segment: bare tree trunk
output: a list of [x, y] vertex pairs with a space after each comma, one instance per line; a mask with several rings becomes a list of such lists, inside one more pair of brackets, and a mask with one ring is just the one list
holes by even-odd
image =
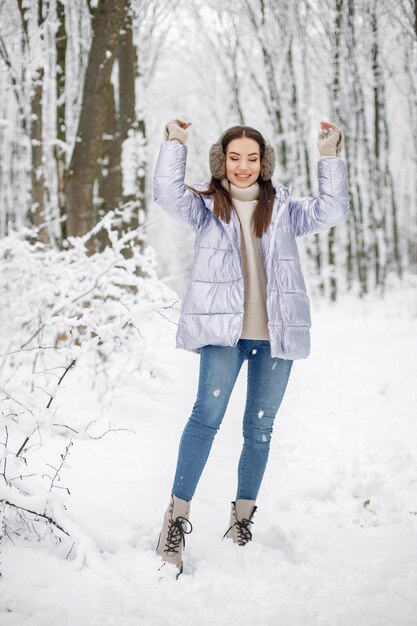
[[33, 82], [32, 90], [31, 109], [31, 142], [32, 164], [31, 173], [32, 205], [29, 214], [30, 219], [33, 225], [39, 227], [38, 238], [43, 243], [49, 243], [49, 238], [45, 216], [44, 188], [45, 186], [43, 156], [42, 123], [42, 103], [43, 81], [44, 72], [43, 68], [38, 68], [36, 77]]
[[135, 114], [136, 97], [135, 90], [136, 66], [136, 50], [133, 42], [132, 21], [132, 14], [131, 10], [126, 10], [124, 14], [124, 24], [121, 33], [118, 48], [119, 89], [119, 108], [120, 130], [121, 143], [128, 137], [129, 130], [137, 127], [136, 123]]
[[65, 201], [65, 186], [66, 154], [62, 146], [66, 144], [67, 139], [66, 118], [66, 61], [67, 41], [65, 3], [61, 0], [57, 0], [57, 4], [56, 8], [57, 12], [58, 28], [56, 35], [56, 100], [57, 104], [56, 121], [56, 136], [59, 143], [55, 145], [54, 152], [57, 174], [58, 196], [59, 213], [61, 220], [60, 227], [61, 235], [61, 239], [65, 240], [67, 236], [67, 226], [65, 218], [66, 214]]
[[290, 105], [291, 115], [288, 121], [288, 129], [290, 134], [293, 139], [294, 151], [294, 167], [292, 173], [292, 179], [296, 185], [305, 182], [303, 163], [303, 149], [305, 146], [305, 140], [306, 134], [302, 118], [300, 117], [298, 93], [294, 65], [293, 54], [294, 38], [291, 34], [287, 52], [287, 74], [290, 92]]
[[113, 85], [110, 83], [105, 88], [106, 92], [107, 108], [105, 134], [103, 141], [104, 151], [103, 149], [104, 161], [102, 167], [103, 195], [105, 210], [107, 212], [120, 206], [122, 199], [121, 157], [121, 145], [116, 108], [115, 97]]
[[407, 193], [406, 206], [409, 205], [415, 209], [409, 208], [410, 222], [410, 227], [407, 231], [406, 235], [408, 263], [409, 267], [415, 272], [417, 272], [417, 167], [417, 56], [416, 52], [417, 46], [417, 0], [414, 1], [414, 15], [412, 35], [409, 46], [408, 41], [404, 47], [405, 75], [407, 77], [408, 89], [407, 100], [409, 119], [409, 131], [411, 138], [412, 153], [411, 162], [411, 171], [415, 173], [411, 178], [412, 183]]
[[[356, 56], [356, 37], [354, 0], [348, 0], [348, 4], [346, 38], [348, 50], [349, 68], [352, 75], [352, 86], [351, 93], [354, 116], [352, 124], [353, 130], [352, 134], [353, 138], [351, 143], [347, 135], [346, 140], [347, 165], [350, 184], [350, 202], [352, 218], [351, 222], [353, 231], [351, 244], [355, 246], [355, 252], [354, 256], [360, 291], [358, 295], [363, 296], [368, 292], [368, 262], [364, 234], [366, 226], [364, 219], [363, 195], [359, 180], [359, 173], [362, 169], [360, 165], [362, 159], [359, 149], [361, 144], [367, 145], [367, 129], [365, 113], [365, 101]], [[369, 157], [366, 164], [367, 171], [371, 173], [371, 167]]]
[[[118, 55], [119, 77], [119, 99], [121, 146], [124, 142], [124, 147], [132, 158], [131, 147], [134, 152], [134, 163], [129, 163], [125, 174], [129, 179], [129, 185], [122, 191], [124, 204], [129, 210], [127, 211], [128, 219], [123, 221], [121, 228], [124, 232], [136, 230], [140, 224], [140, 211], [146, 212], [146, 176], [147, 172], [146, 153], [138, 146], [146, 146], [146, 125], [143, 113], [136, 117], [136, 81], [141, 84], [139, 73], [137, 51], [133, 41], [132, 10], [127, 10], [124, 16], [124, 26], [119, 43]], [[123, 251], [125, 257], [130, 259], [133, 255], [132, 246], [139, 248], [144, 244], [140, 237], [135, 237]]]
[[[42, 102], [44, 70], [42, 66], [38, 66], [35, 71], [35, 75], [31, 80], [30, 117], [31, 159], [31, 205], [28, 216], [31, 223], [38, 228], [38, 239], [43, 243], [49, 243], [49, 237], [45, 214], [45, 202], [44, 195], [45, 185], [43, 155], [43, 147]], [[25, 40], [27, 59], [30, 53], [28, 24], [26, 10], [23, 0], [17, 0]], [[43, 0], [38, 0], [37, 9], [37, 25], [39, 29], [42, 25], [44, 19], [42, 14], [43, 10]]]
[[[82, 107], [76, 141], [69, 169], [66, 175], [66, 204], [68, 220], [68, 236], [80, 236], [85, 234], [93, 227], [93, 187], [98, 171], [98, 160], [101, 154], [102, 135], [104, 131], [107, 111], [106, 88], [109, 84], [115, 55], [119, 39], [119, 32], [123, 22], [124, 12], [128, 4], [128, 0], [102, 0], [93, 12], [92, 26], [93, 36], [84, 85]], [[90, 253], [95, 250], [92, 241], [89, 246]]]
[[[104, 88], [106, 103], [106, 119], [104, 135], [102, 142], [102, 155], [100, 161], [101, 167], [98, 174], [99, 190], [99, 197], [97, 200], [97, 209], [94, 221], [96, 223], [107, 213], [112, 210], [119, 208], [121, 204], [122, 198], [121, 155], [121, 148], [120, 135], [118, 127], [114, 90], [113, 86], [110, 81]], [[107, 231], [101, 230], [96, 237], [99, 245], [99, 249], [104, 249], [110, 242]]]
[[[341, 94], [340, 76], [341, 70], [341, 38], [343, 17], [344, 5], [344, 0], [336, 0], [335, 13], [335, 23], [334, 27], [335, 31], [334, 46], [334, 71], [332, 85], [331, 84], [332, 102], [331, 104], [335, 120], [341, 121], [341, 106], [340, 108]], [[327, 238], [327, 246], [329, 270], [329, 295], [331, 301], [336, 301], [337, 295], [336, 265], [335, 252], [335, 229], [331, 228], [328, 233]]]
[[231, 63], [232, 79], [231, 83], [232, 95], [232, 109], [235, 113], [238, 123], [242, 125], [245, 125], [245, 120], [242, 103], [241, 86], [241, 81], [238, 69], [238, 60], [239, 40], [236, 35], [236, 38], [230, 42], [230, 46], [228, 48], [228, 55]]
[[381, 115], [379, 94], [380, 72], [378, 54], [378, 43], [377, 39], [378, 33], [375, 9], [375, 5], [371, 10], [371, 23], [373, 38], [371, 51], [373, 78], [373, 112], [374, 116], [373, 120], [374, 124], [373, 133], [373, 147], [375, 170], [375, 206], [371, 206], [371, 214], [374, 228], [372, 229], [373, 237], [375, 284], [378, 288], [382, 283], [382, 271], [381, 262], [384, 262], [381, 258], [381, 230], [383, 218], [382, 211], [382, 186], [383, 182], [382, 178], [380, 161], [381, 157]]
[[[124, 27], [120, 39], [118, 53], [119, 77], [119, 97], [120, 127], [121, 143], [127, 140], [132, 143], [137, 139], [140, 123], [143, 122], [142, 130], [146, 133], [144, 120], [136, 120], [136, 90], [137, 62], [137, 52], [133, 42], [132, 21], [132, 15], [131, 11], [126, 11], [124, 21]], [[138, 217], [137, 213], [140, 205], [140, 178], [143, 173], [138, 173], [139, 165], [137, 162], [132, 183], [128, 189], [124, 190], [123, 197], [123, 202], [132, 202], [135, 208], [132, 214], [131, 228], [137, 228], [138, 224]]]

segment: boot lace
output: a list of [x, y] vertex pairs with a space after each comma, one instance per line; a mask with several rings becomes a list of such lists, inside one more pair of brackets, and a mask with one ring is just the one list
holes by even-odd
[[167, 537], [165, 545], [165, 551], [169, 554], [178, 554], [181, 543], [185, 547], [185, 535], [191, 533], [193, 529], [191, 522], [186, 518], [182, 516], [178, 516], [175, 520], [170, 519], [168, 528]]
[[224, 539], [228, 533], [236, 526], [237, 528], [237, 536], [239, 545], [245, 545], [252, 540], [252, 534], [249, 525], [254, 523], [252, 522], [254, 521], [243, 518], [241, 521], [237, 520], [226, 532], [223, 537]]

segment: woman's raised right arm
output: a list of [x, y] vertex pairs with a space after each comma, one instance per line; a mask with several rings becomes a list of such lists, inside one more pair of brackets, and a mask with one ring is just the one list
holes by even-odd
[[188, 135], [186, 129], [189, 124], [182, 122], [186, 127], [178, 125], [179, 119], [166, 125], [164, 132], [165, 141], [161, 144], [153, 178], [153, 196], [156, 203], [169, 213], [173, 217], [187, 223], [195, 230], [199, 229], [205, 218], [208, 210], [201, 196], [187, 188], [184, 181], [185, 176], [187, 153], [187, 147], [184, 145]]

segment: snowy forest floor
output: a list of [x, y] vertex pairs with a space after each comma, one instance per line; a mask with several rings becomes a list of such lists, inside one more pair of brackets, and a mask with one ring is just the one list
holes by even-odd
[[[68, 547], [49, 541], [3, 541], [1, 554], [0, 615], [1, 626], [84, 626], [167, 626], [185, 624], [191, 626], [254, 625], [311, 626], [415, 626], [417, 622], [417, 418], [417, 302], [400, 291], [382, 301], [357, 302], [344, 298], [334, 307], [320, 302], [313, 305], [312, 352], [308, 359], [296, 362], [275, 425], [269, 463], [258, 501], [252, 540], [244, 549], [221, 539], [227, 527], [231, 500], [235, 497], [237, 464], [241, 446], [241, 425], [246, 389], [247, 361], [242, 368], [190, 511], [194, 532], [187, 538], [182, 577], [160, 580], [159, 562], [154, 552], [173, 477], [179, 438], [193, 405], [197, 386], [199, 356], [173, 348], [173, 334], [159, 340], [167, 375], [156, 394], [146, 394], [133, 391], [115, 399], [103, 417], [103, 431], [110, 419], [113, 428], [130, 429], [109, 433], [97, 440], [77, 439], [70, 451], [69, 466], [62, 472], [62, 482], [71, 492], [66, 499], [69, 514], [77, 520], [98, 550], [81, 569], [65, 558]], [[65, 412], [82, 420], [94, 403], [87, 369], [67, 377]], [[62, 452], [62, 436], [48, 443]]]

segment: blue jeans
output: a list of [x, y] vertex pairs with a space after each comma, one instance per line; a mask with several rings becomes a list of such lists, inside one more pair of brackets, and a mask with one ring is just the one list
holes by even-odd
[[177, 465], [172, 494], [187, 501], [191, 500], [209, 455], [214, 438], [221, 424], [234, 386], [244, 360], [248, 358], [248, 374], [246, 403], [243, 420], [243, 446], [238, 467], [238, 478], [237, 499], [256, 500], [268, 459], [273, 424], [285, 392], [293, 361], [271, 357], [269, 340], [240, 339], [235, 347], [208, 345], [201, 348], [198, 391], [196, 400], [180, 441]]

